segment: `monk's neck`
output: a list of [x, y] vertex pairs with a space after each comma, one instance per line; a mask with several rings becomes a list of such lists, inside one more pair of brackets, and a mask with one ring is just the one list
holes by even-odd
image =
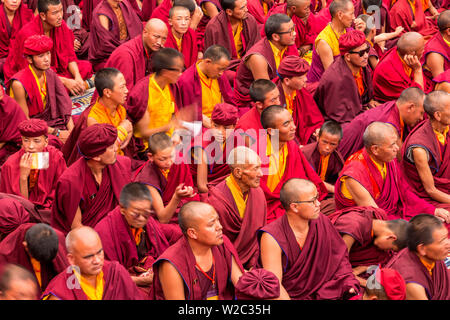
[[50, 37], [50, 34], [54, 27], [50, 25], [46, 22], [41, 19], [43, 27], [43, 30], [45, 35]]
[[112, 8], [114, 9], [118, 9], [119, 7], [119, 2], [112, 0], [107, 0], [107, 1]]
[[87, 165], [90, 169], [95, 179], [100, 186], [102, 180], [102, 176], [103, 170], [106, 166], [97, 161], [93, 160], [88, 160], [87, 163]]
[[101, 105], [105, 107], [107, 112], [109, 112], [109, 116], [110, 115], [114, 116], [117, 111], [117, 108], [121, 105], [117, 105], [116, 103], [105, 97], [100, 97], [98, 101]]
[[16, 12], [17, 10], [13, 11], [15, 10], [9, 10], [5, 5], [3, 6], [7, 17], [10, 23], [12, 23], [13, 20]]
[[206, 64], [204, 61], [200, 61], [197, 66], [198, 66], [198, 67], [203, 74], [208, 78], [209, 78], [208, 73], [207, 75]]
[[448, 126], [449, 125], [443, 124], [434, 119], [431, 119], [431, 125], [433, 129], [434, 130], [442, 134], [444, 133]]
[[372, 221], [372, 229], [374, 237], [382, 236], [381, 235], [385, 233], [386, 227], [386, 222], [382, 220], [374, 219]]
[[385, 162], [378, 160], [374, 155], [369, 153], [370, 158], [373, 162], [377, 164], [381, 167], [384, 167]]
[[290, 96], [292, 95], [294, 91], [295, 91], [297, 90], [293, 89], [286, 85], [284, 84], [286, 83], [282, 82], [282, 87], [285, 94], [285, 95]]
[[228, 19], [233, 29], [234, 30], [242, 21], [241, 19], [237, 19], [231, 16], [228, 16]]
[[275, 46], [278, 50], [282, 51], [283, 50], [287, 47], [282, 45], [278, 42], [276, 42], [272, 40], [269, 40], [271, 44]]
[[286, 213], [289, 225], [294, 232], [295, 233], [300, 233], [304, 234], [308, 232], [309, 228], [309, 220], [306, 220], [298, 216], [298, 213], [287, 211]]
[[355, 66], [350, 62], [346, 60], [345, 61], [346, 63], [353, 75], [356, 76], [360, 70], [360, 67], [356, 66]]
[[209, 261], [207, 260], [212, 261], [212, 253], [211, 246], [206, 246], [188, 237], [188, 241], [196, 261], [199, 265], [200, 265], [204, 264], [201, 262]]
[[36, 76], [40, 81], [44, 79], [44, 76], [45, 70], [38, 69], [33, 66], [33, 64], [30, 64], [30, 66], [33, 70]]
[[239, 187], [242, 193], [244, 194], [249, 191], [250, 187], [246, 184], [244, 183], [239, 179], [234, 176], [233, 177], [235, 181]]
[[171, 31], [174, 37], [179, 40], [182, 39], [184, 34], [177, 31], [173, 28], [172, 27]]
[[330, 23], [331, 27], [335, 33], [339, 36], [341, 34], [345, 31], [345, 27], [344, 26], [339, 20], [333, 19]]
[[164, 89], [168, 84], [169, 86], [169, 82], [165, 77], [159, 76], [155, 74], [154, 81], [155, 79], [155, 81], [161, 89], [161, 90], [165, 90]]

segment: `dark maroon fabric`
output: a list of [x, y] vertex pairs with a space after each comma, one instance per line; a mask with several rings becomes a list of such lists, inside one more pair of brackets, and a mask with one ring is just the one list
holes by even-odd
[[82, 26], [85, 30], [90, 31], [92, 17], [93, 15], [93, 11], [101, 1], [102, 0], [83, 0], [82, 13]]
[[209, 190], [207, 202], [215, 208], [219, 216], [223, 229], [223, 233], [230, 239], [234, 246], [244, 267], [248, 270], [256, 266], [259, 255], [259, 245], [256, 237], [257, 231], [266, 224], [267, 207], [263, 190], [259, 187], [250, 189], [247, 194], [246, 208], [242, 219], [232, 194], [225, 181], [223, 181]]
[[[185, 295], [185, 300], [204, 300], [207, 298], [202, 295], [201, 289], [196, 270], [196, 260], [191, 248], [186, 238], [184, 236], [164, 252], [153, 265], [154, 274], [153, 285], [153, 289], [151, 292], [151, 300], [164, 300], [164, 295], [159, 278], [159, 266], [162, 261], [168, 261], [175, 267], [184, 281]], [[219, 300], [234, 300], [234, 289], [230, 279], [232, 268], [232, 258], [234, 258], [242, 272], [243, 268], [237, 253], [229, 239], [224, 234], [223, 239], [223, 244], [211, 248], [215, 263], [216, 273], [216, 284], [218, 292]]]
[[29, 222], [50, 224], [50, 221], [49, 214], [47, 214], [47, 210], [40, 210], [38, 211], [35, 205], [30, 201], [20, 196], [4, 193], [0, 193], [0, 199], [11, 199], [16, 201], [19, 202], [28, 213], [29, 217]]
[[249, 271], [244, 273], [239, 279], [235, 287], [237, 300], [263, 300], [274, 299], [280, 296], [280, 286], [279, 279], [271, 272], [262, 268], [254, 268]]
[[[376, 34], [378, 35], [382, 33], [382, 27], [385, 27], [385, 32], [390, 32], [391, 28], [390, 29], [389, 9], [386, 5], [386, 4], [382, 3], [380, 8], [379, 6], [380, 21], [379, 27], [378, 29], [378, 25], [376, 25], [377, 29], [376, 28], [377, 32]], [[364, 9], [362, 5], [362, 0], [356, 0], [358, 1], [354, 1], [354, 10], [355, 17], [357, 17], [362, 14], [364, 14]], [[378, 14], [378, 11], [374, 11], [377, 12], [374, 14]]]
[[[432, 53], [436, 53], [441, 55], [444, 60], [443, 69], [445, 71], [450, 69], [450, 48], [447, 44], [443, 38], [442, 33], [438, 32], [427, 42], [425, 46], [425, 50], [423, 56], [423, 64], [426, 65], [426, 61], [428, 54]], [[423, 71], [425, 77], [430, 86], [434, 86], [432, 82], [433, 76], [431, 72], [428, 68], [424, 66]]]
[[158, 5], [158, 1], [156, 0], [143, 0], [142, 2], [141, 17], [142, 21], [147, 21], [149, 20], [152, 13], [156, 8]]
[[15, 230], [21, 225], [30, 221], [30, 213], [24, 208], [20, 202], [12, 198], [0, 198], [0, 241], [6, 236]]
[[169, 14], [169, 12], [172, 7], [172, 0], [163, 0], [155, 9], [152, 13], [151, 16], [151, 18], [157, 18], [168, 24]]
[[[190, 28], [189, 28], [185, 34], [183, 34], [181, 46], [181, 51], [180, 51], [183, 55], [185, 64], [185, 68], [189, 68], [192, 65], [197, 61], [198, 54], [197, 37], [196, 31]], [[178, 48], [176, 40], [172, 32], [171, 28], [169, 28], [168, 36], [164, 47], [167, 47], [175, 49], [178, 51]]]
[[[415, 15], [413, 12], [408, 0], [397, 0], [390, 10], [390, 22], [391, 30], [395, 30], [399, 26], [405, 27], [403, 33], [408, 32], [418, 32], [425, 36], [431, 36], [438, 32], [437, 28], [430, 19], [427, 19], [424, 13], [422, 2], [418, 0], [414, 1], [415, 5]], [[415, 22], [417, 27], [413, 28], [411, 26]]]
[[[204, 48], [204, 36], [205, 30], [207, 25], [211, 19], [208, 15], [206, 15], [204, 9], [203, 11], [203, 15], [198, 25], [196, 30], [197, 34], [197, 43], [200, 51], [203, 51], [207, 48]], [[216, 8], [219, 13], [222, 9], [221, 4], [219, 0], [198, 0], [197, 2], [199, 6], [203, 9], [204, 7], [203, 5], [207, 2], [209, 2], [213, 4]]]
[[[264, 25], [265, 21], [268, 16], [268, 12], [266, 17], [266, 15], [265, 15], [262, 3], [262, 0], [249, 0], [247, 3], [248, 13], [254, 17], [259, 25]], [[270, 10], [274, 4], [274, 2], [267, 4], [268, 6], [269, 12]]]
[[[105, 260], [102, 271], [103, 271], [104, 287], [102, 300], [145, 300], [142, 294], [131, 278], [127, 271], [119, 262], [115, 261], [110, 262]], [[65, 270], [58, 274], [49, 284], [47, 288], [41, 297], [41, 299], [50, 294], [61, 300], [89, 300], [77, 281], [74, 281], [74, 273], [67, 270]], [[75, 288], [69, 288], [67, 283], [72, 283]]]
[[347, 247], [339, 234], [333, 226], [328, 218], [320, 213], [318, 218], [310, 221], [308, 234], [304, 246], [300, 249], [286, 215], [262, 228], [257, 236], [261, 237], [262, 232], [266, 232], [274, 238], [282, 250], [283, 277], [281, 282], [291, 299], [308, 300], [339, 300], [345, 298], [352, 287], [357, 293], [360, 288], [359, 283], [353, 274], [349, 261]]

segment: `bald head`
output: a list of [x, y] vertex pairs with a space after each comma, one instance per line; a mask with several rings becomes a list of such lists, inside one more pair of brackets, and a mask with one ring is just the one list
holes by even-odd
[[388, 135], [397, 134], [395, 130], [392, 125], [386, 123], [380, 122], [372, 122], [366, 129], [363, 135], [364, 147], [369, 150], [371, 146], [384, 144]]
[[197, 201], [191, 201], [182, 206], [178, 215], [178, 219], [179, 225], [182, 231], [185, 236], [188, 229], [197, 227], [201, 220], [211, 212], [211, 210], [216, 210], [212, 206], [206, 203]]
[[433, 91], [425, 97], [424, 103], [423, 103], [425, 111], [429, 116], [432, 119], [436, 119], [435, 115], [436, 111], [441, 113], [450, 108], [450, 94], [444, 91]]
[[248, 165], [254, 164], [255, 165], [260, 163], [260, 158], [258, 154], [253, 150], [249, 148], [243, 146], [239, 146], [231, 150], [227, 159], [227, 163], [230, 167], [232, 171], [235, 167], [245, 167]]
[[423, 51], [423, 50], [425, 43], [423, 36], [420, 33], [416, 32], [407, 32], [400, 37], [397, 43], [398, 52], [402, 56], [406, 54], [410, 54], [417, 55], [420, 59], [421, 55], [419, 52]]
[[447, 10], [441, 13], [440, 14], [437, 20], [437, 25], [439, 29], [440, 32], [443, 32], [449, 28], [450, 28], [450, 10]]
[[352, 1], [350, 0], [334, 0], [330, 3], [329, 7], [329, 11], [332, 18], [335, 18], [338, 12], [341, 11], [345, 11], [349, 5]]
[[162, 20], [155, 18], [151, 18], [146, 24], [144, 28], [142, 36], [145, 48], [153, 52], [158, 51], [163, 48], [168, 36], [168, 29], [166, 24]]
[[157, 18], [153, 18], [149, 20], [148, 21], [145, 25], [144, 30], [151, 31], [162, 30], [166, 30], [167, 32], [167, 25], [161, 20]]
[[280, 201], [282, 205], [285, 210], [289, 210], [290, 204], [294, 201], [304, 201], [306, 196], [317, 192], [316, 186], [311, 181], [304, 179], [293, 178], [285, 182], [280, 191]]
[[38, 297], [38, 289], [35, 276], [30, 272], [26, 269], [20, 266], [12, 264], [8, 264], [3, 266], [0, 272], [0, 300], [36, 300]]
[[290, 7], [297, 6], [295, 7], [301, 6], [305, 4], [310, 0], [287, 0], [286, 3], [288, 8]]
[[66, 239], [66, 247], [68, 252], [72, 254], [74, 250], [77, 250], [80, 245], [91, 244], [101, 242], [100, 238], [97, 232], [91, 227], [84, 226], [82, 227], [76, 228], [72, 230], [67, 234]]
[[425, 94], [420, 88], [415, 87], [411, 87], [404, 90], [403, 90], [401, 94], [397, 100], [397, 104], [399, 105], [407, 103], [412, 103], [416, 105], [422, 105]]

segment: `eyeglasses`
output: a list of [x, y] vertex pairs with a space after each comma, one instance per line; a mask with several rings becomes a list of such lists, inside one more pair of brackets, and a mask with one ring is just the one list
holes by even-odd
[[368, 54], [370, 50], [370, 47], [367, 47], [366, 49], [359, 51], [349, 51], [349, 53], [353, 54], [357, 54], [361, 57], [365, 55], [366, 53]]
[[295, 23], [294, 26], [290, 29], [288, 31], [282, 32], [275, 32], [278, 34], [291, 34], [295, 32]]
[[291, 203], [315, 203], [317, 200], [318, 202], [319, 194], [317, 194], [312, 200], [298, 201], [291, 201]]

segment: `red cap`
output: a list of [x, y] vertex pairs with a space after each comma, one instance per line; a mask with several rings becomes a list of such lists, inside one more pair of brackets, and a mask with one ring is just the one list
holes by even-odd
[[92, 158], [100, 155], [104, 153], [108, 147], [114, 144], [116, 140], [118, 135], [117, 130], [113, 125], [109, 124], [101, 123], [103, 124], [95, 124], [84, 129], [81, 133], [78, 139], [78, 147], [79, 151], [83, 157], [88, 158]]
[[28, 56], [37, 55], [47, 52], [51, 50], [53, 46], [53, 43], [52, 39], [47, 36], [43, 35], [32, 35], [25, 40], [24, 45], [23, 54]]
[[238, 110], [236, 106], [226, 103], [219, 103], [221, 104], [216, 104], [213, 111], [211, 115], [211, 120], [216, 124], [226, 126], [230, 125], [234, 125], [237, 123], [238, 117]]
[[383, 287], [389, 300], [405, 300], [406, 296], [406, 285], [404, 280], [398, 271], [393, 269], [387, 268], [382, 268], [377, 270], [376, 279]]
[[297, 56], [291, 55], [283, 58], [280, 64], [277, 72], [280, 77], [285, 78], [290, 78], [303, 75], [307, 73], [310, 67], [307, 61]]
[[342, 35], [339, 39], [339, 44], [340, 54], [343, 55], [356, 48], [362, 45], [366, 42], [366, 39], [364, 33], [358, 30], [351, 30]]
[[252, 300], [271, 299], [279, 297], [280, 293], [280, 283], [278, 278], [271, 272], [267, 270], [261, 268], [255, 269], [255, 268], [250, 271], [243, 274], [238, 281], [235, 287], [236, 292], [236, 296], [238, 300]]
[[43, 120], [39, 119], [29, 119], [23, 121], [18, 125], [18, 129], [21, 135], [25, 137], [37, 137], [45, 135], [46, 137], [48, 134], [48, 127], [47, 123]]

